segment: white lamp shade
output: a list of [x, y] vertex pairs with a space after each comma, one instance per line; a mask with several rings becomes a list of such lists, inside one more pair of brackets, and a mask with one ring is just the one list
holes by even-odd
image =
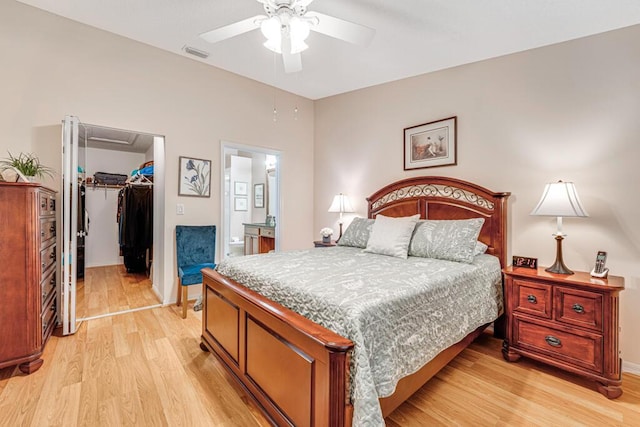
[[335, 196], [330, 207], [327, 212], [349, 213], [354, 212], [354, 210], [347, 196], [346, 196], [341, 193]]
[[588, 214], [582, 205], [575, 187], [572, 182], [564, 182], [560, 181], [556, 183], [550, 183], [546, 185], [541, 198], [537, 205], [531, 213], [531, 215], [542, 216], [565, 217], [587, 217]]

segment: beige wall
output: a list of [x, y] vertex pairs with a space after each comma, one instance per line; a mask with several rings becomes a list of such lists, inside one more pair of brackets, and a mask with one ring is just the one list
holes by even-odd
[[[34, 151], [52, 166], [59, 167], [60, 119], [72, 113], [89, 123], [166, 135], [166, 287], [174, 287], [173, 233], [176, 223], [220, 224], [220, 140], [282, 150], [282, 250], [309, 246], [323, 226], [337, 227], [337, 215], [326, 212], [333, 195], [341, 191], [350, 195], [360, 215], [366, 215], [365, 197], [384, 184], [410, 176], [430, 174], [452, 176], [477, 182], [495, 191], [511, 191], [510, 247], [514, 254], [537, 257], [543, 265], [554, 261], [553, 220], [529, 215], [545, 184], [559, 179], [575, 181], [590, 218], [566, 220], [565, 262], [573, 269], [589, 270], [597, 250], [608, 250], [611, 272], [626, 277], [627, 288], [622, 295], [622, 347], [624, 360], [640, 365], [640, 342], [634, 339], [640, 319], [640, 268], [640, 240], [638, 186], [640, 87], [636, 71], [640, 69], [639, 26], [619, 31], [451, 69], [313, 102], [181, 57], [12, 2], [0, 2], [0, 153]], [[402, 128], [453, 115], [458, 115], [458, 166], [404, 172], [402, 168]], [[211, 199], [177, 197], [177, 165], [180, 154], [213, 160]], [[279, 121], [273, 124], [271, 112], [274, 93], [278, 101]], [[185, 203], [186, 216], [175, 216], [175, 203]], [[285, 113], [298, 105], [298, 120]]]
[[[446, 175], [476, 182], [494, 191], [510, 191], [511, 218], [509, 243], [513, 254], [536, 257], [542, 265], [550, 265], [555, 257], [554, 219], [528, 216], [541, 195], [545, 183], [559, 180], [574, 181], [590, 217], [566, 219], [564, 251], [566, 265], [577, 270], [590, 270], [598, 250], [608, 251], [611, 272], [626, 277], [626, 289], [621, 296], [622, 351], [624, 361], [640, 364], [640, 342], [637, 338], [640, 321], [640, 201], [638, 197], [640, 149], [640, 81], [637, 74], [640, 69], [640, 25], [622, 30], [415, 77], [317, 101], [315, 105], [315, 199], [314, 236], [324, 226], [337, 227], [337, 215], [326, 212], [334, 194], [342, 191], [350, 196], [359, 215], [366, 216], [366, 197], [385, 184], [411, 176], [428, 175]], [[403, 172], [403, 128], [454, 115], [458, 117], [458, 165]]]
[[[170, 295], [175, 299], [174, 232], [176, 224], [220, 224], [220, 140], [274, 149], [282, 151], [282, 216], [277, 220], [282, 229], [282, 249], [308, 247], [312, 239], [311, 220], [313, 213], [313, 105], [311, 101], [227, 72], [121, 37], [64, 19], [12, 1], [2, 1], [0, 5], [0, 131], [0, 158], [8, 152], [34, 151], [49, 165], [60, 169], [60, 123], [66, 114], [74, 114], [87, 123], [159, 134], [166, 136], [166, 250], [165, 287], [172, 289]], [[180, 155], [213, 160], [211, 198], [178, 197], [177, 161]], [[279, 109], [278, 122], [273, 123], [272, 114], [274, 95]], [[176, 216], [176, 203], [185, 204], [186, 216]], [[293, 108], [299, 107], [298, 118], [294, 120]]]

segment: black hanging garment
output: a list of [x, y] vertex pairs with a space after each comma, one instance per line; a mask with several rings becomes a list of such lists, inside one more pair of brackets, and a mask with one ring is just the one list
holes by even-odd
[[147, 272], [147, 251], [151, 250], [153, 242], [153, 187], [146, 185], [133, 185], [124, 188], [119, 199], [120, 244], [125, 266], [128, 272]]

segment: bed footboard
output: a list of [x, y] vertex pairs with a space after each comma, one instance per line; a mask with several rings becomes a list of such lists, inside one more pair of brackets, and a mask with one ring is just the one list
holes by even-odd
[[203, 316], [202, 347], [212, 351], [240, 383], [273, 423], [279, 425], [314, 426], [351, 426], [352, 408], [349, 402], [348, 390], [350, 353], [353, 347], [353, 342], [269, 300], [211, 269], [204, 269], [203, 274]]

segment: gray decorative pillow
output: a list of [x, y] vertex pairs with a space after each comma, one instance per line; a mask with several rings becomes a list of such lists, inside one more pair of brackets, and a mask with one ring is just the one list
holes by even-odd
[[473, 262], [477, 239], [484, 221], [483, 217], [463, 220], [428, 220], [420, 221], [415, 228], [408, 250], [409, 256], [414, 256], [439, 259], [469, 263]]
[[338, 242], [338, 246], [347, 246], [361, 248], [366, 248], [375, 219], [356, 217], [347, 228]]
[[408, 217], [387, 217], [382, 215], [378, 215], [373, 226], [367, 246], [364, 251], [383, 255], [387, 255], [402, 258], [407, 258], [408, 247], [415, 227], [419, 219], [419, 215], [415, 215]]
[[474, 250], [474, 256], [484, 254], [488, 249], [488, 245], [480, 241], [477, 241]]

